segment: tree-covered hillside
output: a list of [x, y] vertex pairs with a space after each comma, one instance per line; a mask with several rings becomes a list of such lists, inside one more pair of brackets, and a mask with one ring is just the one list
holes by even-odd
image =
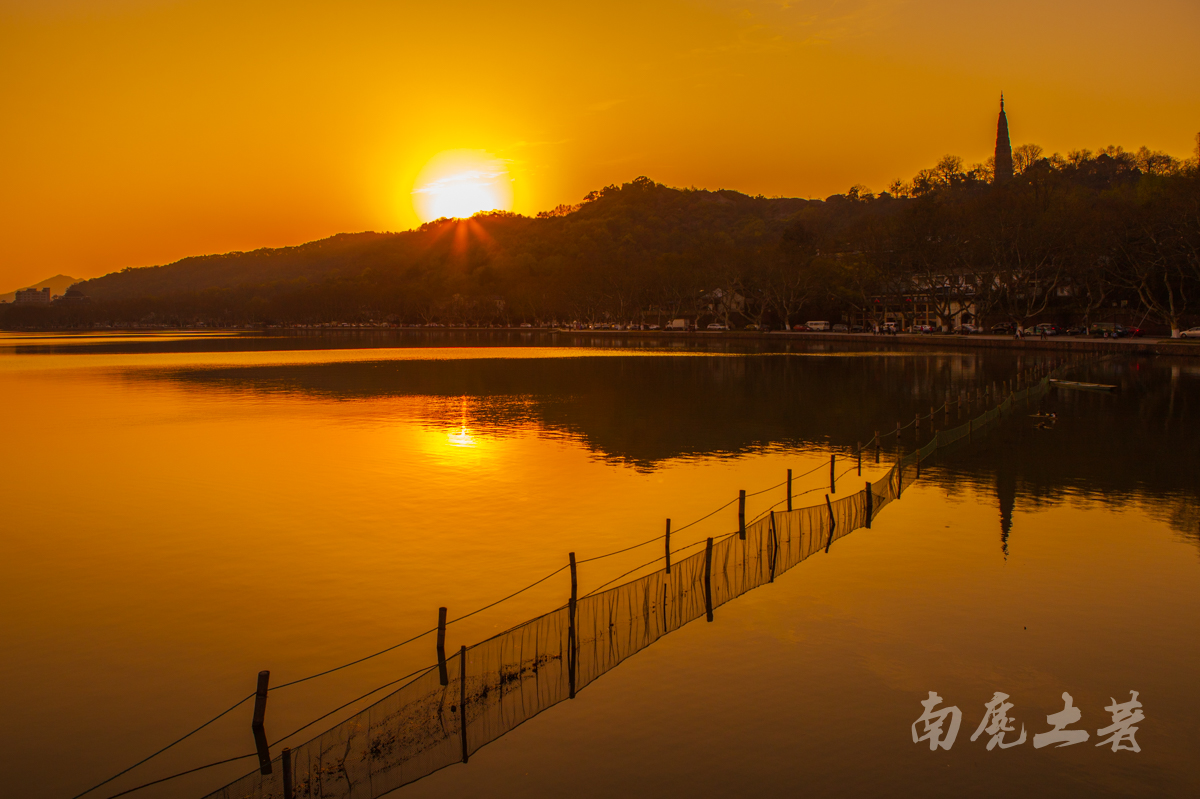
[[1200, 284], [1200, 182], [1196, 164], [1143, 149], [1133, 154], [1118, 148], [1045, 157], [1028, 144], [1016, 151], [1017, 175], [996, 186], [985, 164], [967, 168], [951, 157], [876, 196], [860, 186], [821, 201], [746, 196], [736, 192], [669, 188], [645, 178], [591, 193], [580, 204], [529, 217], [506, 213], [481, 214], [468, 220], [439, 220], [404, 233], [345, 234], [295, 247], [189, 258], [166, 266], [130, 269], [78, 284], [79, 295], [50, 308], [2, 307], [0, 325], [11, 328], [141, 324], [204, 325], [366, 322], [469, 324], [652, 322], [683, 316], [779, 327], [807, 318], [897, 319], [904, 327], [924, 317], [947, 329], [970, 322], [1105, 319], [1113, 307], [1149, 326], [1177, 330], [1194, 319]]

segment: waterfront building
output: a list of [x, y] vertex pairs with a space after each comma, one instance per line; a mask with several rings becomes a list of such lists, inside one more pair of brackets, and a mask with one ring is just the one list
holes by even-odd
[[51, 301], [51, 290], [49, 287], [40, 289], [32, 288], [19, 290], [15, 293], [14, 304], [21, 305], [49, 305]]

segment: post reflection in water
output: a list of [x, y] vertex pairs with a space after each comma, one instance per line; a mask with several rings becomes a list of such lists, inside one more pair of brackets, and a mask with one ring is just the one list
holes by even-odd
[[[257, 670], [271, 668], [273, 684], [321, 671], [428, 629], [442, 604], [454, 619], [564, 565], [569, 550], [583, 559], [659, 535], [668, 516], [677, 528], [735, 497], [817, 468], [795, 488], [818, 501], [827, 490], [828, 459], [959, 394], [1010, 380], [1033, 358], [1004, 352], [739, 351], [729, 344], [668, 356], [642, 343], [640, 350], [536, 347], [513, 353], [473, 340], [449, 353], [387, 341], [396, 351], [315, 347], [312, 339], [137, 344], [113, 339], [42, 343], [0, 353], [0, 382], [13, 417], [5, 479], [11, 552], [0, 567], [6, 676], [4, 758], [14, 795], [70, 795], [163, 745], [252, 689]], [[819, 793], [1073, 791], [1182, 796], [1197, 785], [1183, 765], [1194, 739], [1196, 629], [1200, 510], [1195, 483], [1200, 377], [1191, 361], [1156, 358], [1093, 363], [1071, 377], [1120, 385], [1115, 395], [1052, 392], [1041, 402], [1059, 418], [1049, 431], [1025, 417], [922, 468], [922, 479], [868, 531], [860, 531], [767, 586], [724, 606], [715, 625], [689, 625], [457, 767], [403, 789], [411, 795], [657, 795], [811, 790]], [[961, 741], [939, 761], [913, 754], [907, 731], [931, 687], [972, 718], [997, 689], [1012, 695], [1017, 716], [1033, 732], [1068, 689], [1093, 733], [1110, 698], [1138, 689], [1148, 709], [1136, 761], [1016, 749], [986, 759]], [[432, 660], [432, 644], [421, 641], [342, 672], [272, 694], [266, 729], [273, 738]], [[113, 790], [252, 749], [247, 720], [231, 714]], [[570, 587], [555, 577], [532, 591], [449, 629], [451, 652], [562, 605]], [[650, 558], [637, 551], [580, 567], [580, 595]], [[247, 770], [237, 764], [183, 779], [148, 796], [201, 795]], [[879, 468], [867, 457], [862, 480], [877, 479], [895, 456], [928, 441], [928, 425], [885, 440]], [[737, 528], [731, 511], [679, 534], [680, 546]], [[777, 490], [750, 500], [751, 516], [783, 497]], [[862, 489], [852, 472], [838, 494]]]

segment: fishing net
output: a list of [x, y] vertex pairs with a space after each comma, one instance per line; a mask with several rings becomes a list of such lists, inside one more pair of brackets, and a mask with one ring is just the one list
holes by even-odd
[[[383, 699], [291, 751], [293, 796], [338, 799], [378, 797], [459, 761], [543, 711], [571, 697], [617, 665], [669, 633], [775, 578], [857, 529], [864, 527], [918, 478], [919, 463], [943, 448], [981, 434], [1018, 403], [1045, 393], [1049, 384], [1044, 380], [957, 428], [939, 431], [924, 446], [901, 457], [888, 473], [856, 493], [810, 507], [770, 514], [746, 526], [744, 539], [737, 533], [722, 538], [665, 568], [614, 588], [588, 595], [447, 658], [448, 683], [442, 686], [438, 667], [433, 667]], [[254, 772], [210, 794], [208, 799], [284, 799], [282, 763], [277, 755], [269, 775]]]

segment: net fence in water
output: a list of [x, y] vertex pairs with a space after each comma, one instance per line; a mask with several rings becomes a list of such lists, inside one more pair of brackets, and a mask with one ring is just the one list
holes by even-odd
[[[545, 710], [570, 697], [631, 656], [671, 632], [751, 590], [769, 582], [856, 529], [865, 527], [919, 477], [920, 463], [943, 449], [983, 434], [1018, 403], [1044, 395], [1049, 381], [1043, 380], [961, 426], [937, 432], [924, 446], [900, 458], [887, 474], [858, 493], [819, 505], [790, 511], [774, 511], [746, 526], [744, 541], [738, 532], [710, 541], [709, 546], [665, 568], [619, 586], [588, 595], [447, 658], [448, 684], [443, 685], [436, 665], [376, 703], [289, 752], [292, 795], [309, 799], [363, 799], [378, 797], [454, 763], [466, 762], [470, 755]], [[283, 765], [276, 756], [270, 774], [252, 773], [210, 794], [206, 799], [284, 799]]]

